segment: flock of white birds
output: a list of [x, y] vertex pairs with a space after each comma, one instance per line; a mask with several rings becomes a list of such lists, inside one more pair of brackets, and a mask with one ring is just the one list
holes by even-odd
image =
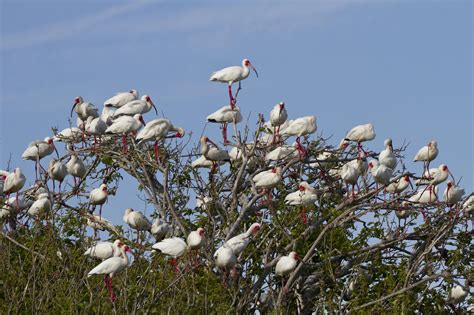
[[[155, 157], [159, 161], [159, 143], [170, 137], [182, 137], [185, 131], [167, 119], [157, 118], [145, 123], [142, 115], [156, 108], [149, 95], [139, 96], [136, 90], [115, 94], [104, 102], [101, 115], [93, 103], [85, 102], [81, 96], [75, 98], [71, 113], [77, 113], [77, 127], [66, 128], [54, 136], [31, 142], [21, 157], [35, 162], [35, 177], [45, 174], [52, 180], [53, 192], [44, 187], [35, 190], [34, 200], [19, 197], [26, 181], [21, 168], [16, 168], [12, 172], [0, 170], [0, 191], [6, 199], [0, 210], [0, 221], [9, 222], [25, 211], [28, 216], [39, 221], [52, 209], [52, 195], [55, 191], [55, 182], [59, 183], [58, 194], [60, 198], [61, 185], [68, 174], [74, 178], [74, 190], [87, 174], [87, 168], [80, 156], [73, 149], [73, 145], [84, 141], [85, 135], [95, 138], [93, 146], [100, 145], [101, 138], [110, 135], [122, 136], [123, 153], [128, 153], [127, 140], [132, 135], [137, 144], [154, 140]], [[363, 143], [374, 139], [376, 135], [373, 124], [369, 123], [353, 127], [341, 141], [338, 148], [332, 152], [323, 152], [316, 157], [318, 161], [309, 166], [320, 167], [325, 161], [339, 157], [351, 142], [357, 144], [357, 157], [329, 171], [329, 176], [338, 177], [346, 186], [346, 198], [356, 198], [360, 190], [358, 186], [359, 178], [365, 177], [370, 173], [377, 186], [384, 187], [385, 192], [398, 195], [411, 185], [410, 175], [404, 175], [393, 181], [393, 175], [397, 166], [397, 158], [394, 152], [391, 139], [385, 139], [384, 148], [378, 155], [378, 159], [367, 161], [368, 153], [364, 150]], [[257, 140], [260, 146], [278, 144], [275, 149], [266, 153], [264, 159], [276, 166], [255, 174], [251, 179], [258, 190], [266, 194], [267, 202], [271, 202], [273, 188], [283, 182], [282, 163], [297, 158], [304, 160], [308, 153], [301, 140], [317, 131], [316, 116], [308, 116], [290, 120], [284, 103], [280, 102], [270, 111], [270, 120], [264, 124], [267, 131]], [[122, 220], [137, 232], [137, 243], [141, 232], [149, 232], [159, 240], [151, 248], [171, 257], [171, 264], [178, 270], [176, 260], [187, 252], [197, 252], [203, 244], [205, 236], [204, 228], [199, 228], [188, 235], [186, 240], [178, 237], [165, 238], [173, 231], [173, 226], [161, 218], [157, 218], [153, 223], [141, 212], [127, 208]], [[248, 59], [244, 59], [241, 66], [230, 67], [214, 72], [209, 80], [228, 84], [230, 105], [224, 106], [207, 117], [208, 122], [221, 124], [224, 146], [230, 143], [227, 137], [227, 125], [242, 122], [240, 108], [236, 105], [241, 81], [249, 76], [251, 68], [258, 75], [256, 70]], [[436, 168], [429, 168], [430, 163], [438, 156], [437, 141], [431, 141], [417, 152], [414, 161], [423, 162], [423, 172], [415, 183], [420, 187], [403, 205], [438, 203], [438, 186], [452, 176], [447, 165], [443, 164]], [[105, 275], [105, 281], [111, 300], [115, 299], [112, 287], [112, 277], [128, 266], [129, 260], [127, 253], [132, 251], [118, 239], [114, 242], [98, 242], [84, 253], [103, 261], [88, 273], [88, 275]], [[255, 222], [245, 232], [227, 240], [214, 254], [215, 264], [227, 273], [237, 264], [238, 258], [262, 226]], [[235, 145], [230, 152], [203, 135], [200, 140], [201, 156], [192, 163], [194, 168], [205, 167], [214, 170], [220, 165], [242, 159], [243, 155], [242, 149]], [[90, 213], [86, 213], [88, 225], [96, 231], [105, 229], [116, 231], [114, 225], [102, 217], [102, 207], [108, 199], [108, 187], [105, 183], [90, 191], [89, 200]], [[463, 209], [466, 216], [472, 214], [474, 207], [474, 196], [472, 195], [459, 205], [465, 193], [463, 188], [457, 186], [454, 180], [449, 180], [443, 194], [444, 202], [453, 209]], [[297, 189], [286, 196], [284, 201], [286, 205], [307, 206], [314, 205], [318, 198], [316, 189], [304, 181], [298, 185]], [[275, 272], [282, 277], [289, 275], [296, 267], [300, 258], [295, 251], [281, 257], [275, 267]], [[66, 165], [58, 158], [51, 159], [46, 170], [41, 166], [40, 161], [55, 152], [55, 141], [67, 142], [70, 158]], [[458, 285], [450, 293], [450, 300], [458, 303], [464, 299], [468, 292]], [[400, 210], [395, 213], [400, 218], [405, 218], [410, 214], [405, 210]], [[294, 144], [288, 145], [283, 142], [292, 137], [296, 137]], [[239, 88], [234, 96], [232, 89], [233, 83], [239, 83]], [[200, 199], [198, 206], [205, 204], [210, 200], [206, 197]], [[99, 214], [92, 213], [96, 206], [100, 206]], [[244, 147], [250, 150], [253, 146], [248, 144]], [[252, 165], [252, 156], [247, 165]]]

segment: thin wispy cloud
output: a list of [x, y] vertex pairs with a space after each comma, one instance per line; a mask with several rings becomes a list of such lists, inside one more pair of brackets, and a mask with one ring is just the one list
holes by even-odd
[[151, 3], [150, 1], [135, 1], [130, 3], [113, 6], [106, 9], [86, 16], [80, 17], [74, 20], [65, 20], [52, 24], [26, 31], [17, 33], [4, 35], [2, 41], [1, 50], [9, 50], [34, 46], [40, 44], [60, 40], [91, 29], [99, 24], [127, 13], [142, 7]]

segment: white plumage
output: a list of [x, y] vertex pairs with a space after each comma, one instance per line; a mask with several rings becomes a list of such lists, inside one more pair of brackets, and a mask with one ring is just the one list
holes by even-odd
[[116, 274], [120, 272], [128, 266], [129, 260], [128, 256], [127, 256], [126, 252], [131, 252], [128, 246], [124, 245], [119, 247], [121, 256], [114, 256], [107, 259], [102, 262], [94, 268], [88, 273], [88, 277], [89, 277], [95, 274], [102, 275], [109, 275], [109, 277], [113, 277]]
[[231, 248], [226, 247], [222, 247], [219, 251], [216, 256], [216, 265], [220, 268], [225, 269], [223, 270], [228, 270], [234, 267], [237, 261], [237, 260], [236, 256]]
[[234, 123], [232, 122], [238, 123], [242, 121], [242, 116], [239, 107], [235, 107], [232, 109], [230, 105], [227, 105], [222, 107], [218, 110], [206, 117], [208, 122], [219, 123]]
[[418, 161], [430, 162], [436, 158], [439, 152], [437, 145], [437, 141], [432, 141], [420, 149], [416, 154], [414, 160], [415, 162]]
[[255, 186], [259, 188], [266, 188], [266, 189], [275, 187], [276, 186], [282, 181], [281, 173], [282, 171], [281, 167], [276, 167], [266, 171], [263, 171], [255, 175], [252, 179], [255, 183]]
[[99, 188], [94, 189], [90, 192], [89, 199], [91, 205], [103, 205], [107, 200], [108, 193], [106, 184], [101, 184]]
[[22, 170], [18, 167], [17, 167], [14, 172], [13, 172], [9, 174], [8, 175], [4, 181], [3, 186], [3, 192], [6, 194], [17, 192], [22, 189], [26, 181], [26, 177], [23, 174]]
[[93, 104], [88, 102], [84, 102], [82, 97], [78, 95], [75, 99], [73, 106], [71, 110], [71, 117], [72, 115], [72, 111], [74, 110], [79, 118], [83, 121], [86, 121], [89, 116], [93, 116], [94, 118], [99, 116], [98, 111], [98, 110]]
[[119, 108], [114, 112], [113, 116], [116, 117], [123, 115], [132, 116], [138, 114], [144, 114], [150, 111], [153, 106], [154, 109], [156, 114], [158, 114], [155, 106], [153, 102], [150, 97], [151, 96], [145, 95], [144, 94], [140, 100], [134, 100], [124, 105]]
[[231, 249], [236, 256], [240, 255], [240, 253], [244, 251], [251, 239], [251, 237], [257, 234], [261, 227], [260, 223], [253, 223], [247, 231], [231, 238], [225, 242], [222, 246], [218, 248], [214, 254], [214, 259], [218, 256], [220, 252], [223, 248], [227, 248]]
[[43, 140], [37, 140], [30, 143], [25, 151], [23, 152], [22, 157], [23, 160], [31, 160], [36, 161], [41, 159], [46, 156], [50, 155], [54, 150], [55, 149], [53, 141], [53, 139], [49, 137], [47, 137]]
[[385, 189], [385, 191], [393, 194], [402, 192], [407, 188], [410, 183], [410, 177], [407, 175], [399, 179], [395, 182], [389, 184]]
[[136, 139], [138, 142], [149, 141], [151, 140], [156, 141], [160, 140], [164, 138], [171, 132], [175, 132], [174, 137], [182, 137], [184, 134], [184, 129], [173, 126], [170, 120], [162, 118], [160, 118], [149, 121], [143, 129], [137, 134]]
[[371, 172], [372, 176], [377, 184], [386, 185], [390, 184], [390, 179], [392, 175], [393, 171], [393, 169], [389, 168], [385, 165], [384, 164], [380, 164], [375, 160], [374, 160], [369, 163], [368, 162], [368, 167]]
[[228, 83], [229, 86], [236, 82], [240, 81], [248, 77], [250, 72], [250, 67], [254, 70], [258, 78], [258, 74], [256, 70], [248, 59], [244, 59], [242, 62], [242, 66], [233, 66], [229, 67], [213, 72], [210, 77], [210, 81], [215, 81], [224, 83]]
[[205, 231], [203, 228], [199, 228], [195, 231], [190, 232], [187, 238], [187, 242], [188, 248], [192, 250], [199, 249], [203, 244], [204, 237], [205, 233]]
[[463, 195], [465, 194], [465, 190], [463, 188], [456, 185], [451, 181], [448, 181], [443, 195], [445, 202], [449, 205], [455, 204], [461, 200]]
[[186, 252], [187, 246], [186, 242], [182, 239], [178, 237], [173, 237], [171, 238], [163, 239], [163, 240], [157, 243], [152, 246], [153, 249], [158, 250], [164, 254], [171, 256], [174, 258], [177, 258], [181, 256]]
[[308, 183], [304, 181], [299, 184], [299, 187], [298, 191], [293, 192], [289, 194], [285, 197], [285, 204], [290, 205], [303, 205], [305, 206], [314, 204], [317, 200], [318, 198], [316, 193], [316, 189], [315, 189], [308, 184]]
[[76, 177], [80, 178], [84, 177], [87, 172], [85, 165], [81, 158], [76, 155], [78, 154], [72, 154], [70, 159], [66, 164], [67, 172], [73, 176]]
[[162, 240], [167, 234], [172, 232], [173, 229], [171, 225], [162, 219], [160, 218], [156, 218], [153, 223], [151, 229], [151, 234], [155, 237], [157, 241]]
[[279, 127], [287, 121], [288, 116], [287, 111], [286, 111], [284, 102], [281, 102], [274, 106], [274, 107], [270, 113], [270, 122], [273, 127]]
[[138, 231], [150, 231], [152, 226], [152, 224], [146, 216], [142, 213], [138, 211], [136, 211], [130, 208], [127, 208], [123, 217], [123, 221], [129, 225], [132, 228]]
[[419, 190], [411, 197], [410, 197], [408, 201], [411, 202], [419, 203], [423, 204], [435, 202], [439, 199], [437, 199], [438, 191], [438, 187], [436, 186], [429, 186], [428, 188]]
[[354, 141], [360, 143], [365, 141], [369, 141], [374, 139], [376, 135], [375, 132], [374, 127], [372, 123], [368, 123], [366, 124], [358, 125], [353, 128], [346, 134], [345, 139], [345, 140]]
[[378, 157], [378, 160], [380, 164], [384, 165], [393, 170], [396, 166], [397, 164], [397, 160], [395, 155], [393, 152], [392, 139], [389, 138], [384, 141], [385, 149], [381, 151]]
[[287, 256], [282, 256], [278, 261], [275, 267], [275, 271], [278, 275], [282, 276], [286, 276], [289, 274], [296, 268], [297, 262], [299, 258], [296, 252], [289, 252], [291, 253]]
[[[218, 148], [218, 146], [208, 138], [206, 136], [202, 136], [200, 140], [201, 146], [201, 154], [207, 159], [211, 161], [217, 162], [222, 161], [230, 161], [230, 157], [227, 151]], [[214, 145], [214, 147], [209, 147], [208, 142]]]
[[103, 230], [101, 231], [107, 230], [112, 232], [116, 234], [119, 234], [119, 232], [115, 226], [108, 220], [104, 218], [104, 217], [97, 214], [92, 214], [86, 213], [87, 219], [87, 225], [95, 230]]
[[81, 129], [77, 127], [73, 127], [69, 128], [66, 128], [61, 131], [54, 136], [53, 140], [56, 141], [60, 141], [72, 143], [77, 143], [82, 141], [82, 139], [83, 133]]
[[282, 145], [267, 153], [265, 157], [266, 162], [267, 161], [271, 161], [290, 160], [299, 157], [296, 145], [297, 144], [294, 144], [290, 146], [288, 145]]
[[121, 92], [117, 93], [113, 96], [105, 101], [103, 105], [106, 106], [114, 107], [118, 108], [130, 102], [138, 99], [138, 91], [133, 89], [128, 92]]
[[37, 199], [30, 207], [28, 211], [28, 215], [33, 218], [35, 219], [39, 219], [43, 214], [46, 214], [51, 212], [51, 200], [50, 202], [48, 193], [42, 193], [38, 195]]
[[288, 136], [295, 136], [299, 137], [307, 135], [314, 133], [317, 129], [316, 120], [316, 116], [306, 116], [294, 120], [284, 129], [280, 130], [280, 134]]
[[132, 117], [128, 116], [121, 116], [114, 120], [112, 124], [106, 129], [105, 133], [118, 134], [125, 134], [138, 131], [144, 124], [143, 118], [140, 114], [136, 114]]
[[119, 246], [122, 242], [120, 240], [116, 240], [112, 243], [113, 242], [98, 242], [92, 246], [87, 249], [84, 254], [85, 256], [89, 256], [95, 258], [102, 259], [100, 260], [105, 260], [112, 257], [120, 255], [120, 251]]
[[62, 182], [64, 179], [68, 174], [67, 168], [65, 164], [56, 159], [52, 159], [49, 164], [48, 169], [48, 174], [52, 179], [57, 181]]

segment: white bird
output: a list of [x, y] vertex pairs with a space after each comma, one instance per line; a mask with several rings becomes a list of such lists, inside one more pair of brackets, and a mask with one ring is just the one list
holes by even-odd
[[439, 169], [437, 168], [430, 168], [429, 170], [425, 170], [423, 173], [421, 178], [416, 180], [415, 182], [417, 186], [422, 185], [428, 185], [433, 178], [439, 173]]
[[283, 124], [287, 121], [288, 116], [287, 112], [285, 108], [285, 102], [281, 102], [274, 106], [274, 107], [270, 113], [270, 120], [271, 126], [275, 127], [272, 133], [278, 137], [279, 135], [280, 129]]
[[232, 123], [238, 123], [242, 121], [242, 116], [240, 110], [240, 108], [236, 106], [227, 105], [222, 107], [218, 110], [208, 116], [207, 117], [207, 121], [213, 123], [220, 123], [222, 126], [222, 131], [224, 143], [226, 144], [228, 143], [227, 136], [227, 124]]
[[393, 169], [390, 168], [383, 164], [379, 164], [376, 160], [372, 160], [372, 161], [368, 163], [368, 167], [376, 184], [380, 184], [384, 186], [389, 184], [390, 183], [390, 179], [393, 173]]
[[130, 102], [138, 99], [138, 91], [133, 89], [128, 92], [121, 92], [117, 93], [113, 96], [105, 101], [103, 105], [107, 107], [113, 107], [118, 108]]
[[364, 124], [356, 126], [349, 131], [346, 135], [344, 139], [344, 140], [357, 142], [358, 146], [358, 150], [359, 156], [361, 151], [365, 152], [362, 147], [361, 143], [366, 141], [370, 141], [374, 139], [376, 135], [375, 132], [374, 127], [372, 123], [366, 123], [368, 124]]
[[84, 255], [87, 256], [94, 258], [97, 258], [101, 260], [105, 260], [111, 258], [111, 257], [115, 257], [120, 255], [120, 246], [122, 246], [122, 242], [120, 240], [116, 240], [112, 243], [113, 242], [98, 242], [96, 243], [85, 251]]
[[227, 247], [222, 247], [217, 254], [215, 259], [217, 267], [218, 267], [224, 270], [225, 272], [229, 270], [235, 266], [237, 262], [237, 258], [232, 249]]
[[281, 167], [275, 167], [269, 170], [260, 172], [253, 176], [252, 180], [255, 182], [255, 186], [258, 188], [270, 189], [275, 187], [282, 181], [282, 177], [281, 174], [282, 170]]
[[315, 188], [311, 187], [305, 180], [298, 185], [298, 191], [293, 192], [287, 195], [284, 200], [285, 204], [290, 205], [299, 205], [308, 206], [314, 204], [318, 199], [317, 193]]
[[156, 238], [157, 241], [159, 241], [166, 237], [167, 234], [171, 233], [173, 229], [172, 225], [171, 225], [164, 220], [158, 217], [154, 220], [150, 231], [152, 235]]
[[99, 188], [94, 189], [90, 192], [89, 199], [89, 205], [93, 205], [95, 210], [95, 206], [100, 205], [100, 208], [99, 215], [101, 218], [101, 212], [103, 204], [107, 201], [108, 196], [108, 192], [107, 185], [105, 184], [101, 184]]
[[253, 236], [257, 234], [261, 227], [260, 223], [253, 223], [246, 232], [240, 234], [231, 238], [225, 242], [222, 246], [218, 248], [214, 254], [215, 259], [223, 249], [223, 248], [227, 248], [231, 249], [236, 256], [238, 256], [243, 252], [250, 242]]
[[429, 187], [423, 190], [419, 190], [411, 197], [410, 197], [408, 201], [423, 204], [432, 203], [437, 201], [438, 199], [437, 200], [438, 187], [436, 186], [429, 186]]
[[205, 231], [203, 228], [199, 228], [195, 231], [190, 232], [187, 238], [187, 245], [190, 250], [200, 249], [203, 244], [204, 239]]
[[44, 214], [48, 214], [51, 213], [51, 202], [49, 198], [49, 194], [47, 193], [42, 193], [38, 195], [37, 199], [30, 207], [28, 211], [28, 215], [33, 218], [37, 220]]
[[172, 257], [174, 259], [183, 256], [187, 249], [187, 245], [186, 242], [182, 239], [178, 237], [173, 237], [171, 238], [167, 238], [153, 245], [152, 248], [161, 252], [162, 253]]
[[[217, 164], [217, 162], [226, 161], [230, 161], [230, 157], [227, 151], [221, 149], [213, 142], [207, 137], [203, 135], [200, 139], [201, 149], [201, 153], [206, 159], [211, 161], [214, 162], [214, 168]], [[215, 146], [211, 147], [207, 144], [210, 143], [214, 145]]]
[[[191, 165], [194, 168], [210, 168], [214, 166], [216, 162], [206, 159], [206, 157], [201, 155], [200, 157], [192, 162]], [[225, 161], [220, 161], [216, 163], [219, 165], [221, 165], [225, 163]]]
[[82, 159], [76, 154], [72, 154], [69, 161], [66, 164], [67, 172], [74, 177], [74, 191], [76, 191], [77, 187], [77, 178], [81, 179], [86, 175], [87, 171], [87, 170]]
[[229, 67], [213, 72], [210, 77], [210, 81], [215, 81], [229, 84], [228, 85], [228, 91], [230, 99], [230, 103], [233, 109], [236, 104], [232, 91], [232, 84], [239, 81], [239, 89], [240, 87], [240, 81], [246, 79], [249, 75], [251, 67], [258, 78], [257, 70], [248, 59], [243, 59], [242, 66], [233, 66]]
[[104, 261], [91, 270], [88, 274], [88, 278], [89, 277], [95, 274], [101, 275], [104, 274], [105, 278], [106, 285], [109, 291], [110, 299], [114, 302], [116, 298], [112, 288], [112, 280], [113, 276], [120, 272], [128, 266], [129, 260], [128, 256], [127, 256], [126, 252], [131, 252], [130, 248], [126, 245], [122, 245], [124, 246], [120, 246], [121, 257], [118, 256], [112, 257]]
[[114, 120], [112, 124], [104, 131], [108, 134], [113, 134], [122, 135], [122, 143], [125, 154], [127, 151], [127, 134], [138, 131], [142, 126], [142, 125], [146, 126], [146, 125], [141, 114], [136, 114], [132, 117], [128, 116], [121, 116]]
[[87, 220], [86, 224], [94, 230], [94, 239], [96, 236], [97, 230], [101, 230], [102, 231], [107, 230], [114, 233], [118, 235], [120, 233], [117, 229], [110, 221], [99, 215], [94, 213], [92, 214], [86, 213]]
[[395, 168], [397, 164], [397, 160], [395, 155], [393, 151], [392, 139], [388, 138], [384, 142], [385, 149], [380, 152], [378, 158], [379, 163], [384, 165], [391, 169], [395, 169]]
[[450, 291], [448, 295], [448, 302], [452, 304], [458, 304], [464, 301], [468, 294], [468, 291], [463, 288], [462, 286], [458, 285], [453, 288]]
[[52, 159], [49, 164], [48, 169], [48, 174], [51, 178], [53, 181], [53, 192], [54, 190], [54, 183], [55, 181], [59, 181], [59, 194], [61, 191], [61, 185], [64, 179], [68, 174], [67, 168], [65, 164], [64, 164], [60, 161], [56, 159]]
[[[43, 140], [36, 140], [30, 143], [25, 151], [23, 152], [22, 157], [23, 160], [30, 160], [35, 161], [35, 172], [36, 178], [38, 173], [38, 165], [46, 172], [41, 165], [39, 161], [46, 156], [49, 156], [52, 152], [56, 150], [53, 140], [53, 138], [47, 137]], [[58, 157], [60, 156], [56, 151]]]
[[123, 218], [123, 221], [128, 224], [131, 228], [136, 230], [137, 232], [137, 245], [140, 238], [140, 231], [150, 231], [152, 226], [152, 224], [146, 216], [142, 213], [138, 211], [136, 211], [131, 208], [127, 208], [125, 211]]
[[71, 110], [70, 116], [72, 117], [72, 112], [75, 111], [77, 115], [82, 121], [86, 121], [89, 116], [97, 117], [99, 116], [98, 111], [98, 110], [93, 104], [88, 102], [84, 102], [82, 97], [80, 96], [79, 96], [75, 98], [74, 103]]
[[0, 197], [3, 197], [4, 195], [4, 190], [3, 192], [4, 184], [4, 183], [6, 179], [9, 174], [9, 172], [2, 170], [0, 170]]
[[72, 127], [70, 128], [66, 128], [61, 131], [58, 133], [53, 137], [53, 141], [60, 141], [72, 143], [78, 143], [82, 141], [83, 137], [83, 132], [80, 128], [76, 127]]
[[385, 189], [386, 192], [394, 194], [403, 192], [411, 183], [410, 178], [408, 175], [406, 175], [402, 177], [395, 182], [389, 184]]
[[444, 164], [442, 164], [438, 167], [438, 171], [432, 179], [431, 178], [430, 185], [434, 186], [439, 184], [445, 181], [448, 177], [448, 175], [451, 175], [451, 177], [453, 177], [452, 175], [449, 170], [448, 166]]
[[107, 128], [106, 119], [105, 121], [102, 115], [100, 116], [95, 118], [91, 116], [88, 117], [86, 122], [85, 125], [85, 133], [88, 135], [94, 136], [94, 143], [96, 143], [96, 137], [104, 135]]
[[416, 154], [414, 160], [414, 162], [419, 161], [423, 161], [424, 163], [424, 171], [428, 171], [430, 162], [434, 160], [438, 155], [439, 151], [437, 145], [437, 141], [430, 141], [427, 145], [421, 148]]
[[22, 171], [19, 167], [17, 167], [14, 172], [8, 174], [8, 175], [5, 179], [3, 185], [3, 193], [7, 195], [9, 199], [11, 193], [16, 193], [16, 203], [17, 207], [19, 206], [18, 197], [18, 193], [23, 187], [26, 181], [26, 177], [24, 175]]
[[300, 259], [297, 253], [295, 252], [290, 252], [288, 256], [282, 256], [278, 261], [275, 267], [275, 273], [281, 276], [284, 277], [291, 273], [296, 267], [297, 263]]
[[17, 213], [29, 208], [34, 202], [28, 198], [19, 198], [18, 201], [18, 206], [16, 203], [16, 197], [11, 197], [5, 200], [4, 201], [4, 208], [7, 208], [7, 210], [16, 210]]
[[299, 157], [298, 150], [298, 144], [296, 143], [292, 145], [282, 145], [269, 152], [265, 155], [265, 161], [280, 161], [282, 160], [287, 161]]
[[306, 154], [306, 150], [304, 148], [301, 144], [300, 137], [308, 135], [314, 133], [317, 129], [316, 120], [316, 116], [306, 116], [293, 120], [284, 130], [280, 130], [280, 134], [284, 136], [296, 136], [296, 142], [298, 146], [298, 150], [302, 158]]
[[345, 164], [341, 167], [340, 174], [341, 179], [345, 182], [346, 186], [346, 190], [349, 191], [348, 186], [348, 185], [352, 185], [352, 196], [354, 199], [355, 193], [355, 187], [357, 184], [360, 173], [357, 167], [352, 163], [349, 162]]
[[470, 216], [473, 211], [474, 213], [474, 194], [473, 194], [463, 202], [462, 207], [463, 211], [466, 216]]
[[143, 129], [138, 133], [135, 140], [139, 143], [152, 140], [155, 141], [154, 146], [155, 158], [158, 162], [159, 153], [158, 148], [159, 141], [167, 137], [170, 132], [174, 134], [170, 137], [175, 137], [180, 138], [184, 136], [184, 129], [179, 127], [175, 127], [168, 119], [159, 118], [149, 121]]
[[157, 110], [153, 102], [150, 97], [151, 96], [145, 95], [144, 94], [140, 100], [134, 100], [124, 105], [119, 108], [114, 112], [113, 116], [116, 117], [123, 115], [134, 116], [132, 115], [140, 114], [144, 114], [150, 111], [152, 107], [154, 108], [156, 115], [158, 115]]
[[465, 194], [465, 190], [461, 187], [458, 186], [454, 184], [455, 183], [451, 180], [447, 182], [447, 186], [445, 190], [443, 195], [445, 202], [449, 205], [453, 205], [457, 203], [461, 200], [463, 195]]

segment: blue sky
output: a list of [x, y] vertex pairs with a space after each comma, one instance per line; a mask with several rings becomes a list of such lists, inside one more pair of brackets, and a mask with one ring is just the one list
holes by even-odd
[[[440, 154], [432, 165], [447, 164], [469, 193], [473, 188], [473, 166], [472, 22], [473, 4], [468, 1], [234, 1], [225, 6], [223, 1], [182, 2], [172, 1], [7, 1], [1, 1], [1, 90], [0, 103], [1, 125], [1, 168], [5, 168], [8, 158], [12, 153], [12, 167], [18, 165], [27, 171], [32, 183], [34, 175], [33, 163], [21, 161], [21, 154], [29, 141], [49, 136], [51, 126], [65, 129], [73, 99], [79, 95], [99, 106], [113, 93], [136, 88], [142, 94], [149, 94], [161, 112], [181, 126], [200, 134], [207, 114], [228, 103], [226, 86], [208, 81], [210, 72], [231, 65], [239, 65], [243, 58], [249, 58], [258, 70], [260, 77], [252, 76], [245, 81], [238, 102], [245, 115], [269, 112], [276, 103], [284, 100], [291, 118], [312, 114], [318, 117], [318, 131], [326, 136], [333, 135], [335, 144], [354, 125], [373, 121], [378, 137], [369, 145], [372, 150], [381, 150], [385, 137], [392, 137], [395, 147], [406, 139], [411, 143], [405, 155], [410, 161], [418, 149], [432, 139], [439, 141]], [[131, 185], [105, 207], [105, 216], [120, 224], [124, 204], [136, 195]], [[206, 134], [219, 138], [218, 126], [206, 126]], [[420, 171], [422, 166], [409, 163], [411, 170]], [[146, 120], [153, 119], [153, 111], [144, 116]]]

